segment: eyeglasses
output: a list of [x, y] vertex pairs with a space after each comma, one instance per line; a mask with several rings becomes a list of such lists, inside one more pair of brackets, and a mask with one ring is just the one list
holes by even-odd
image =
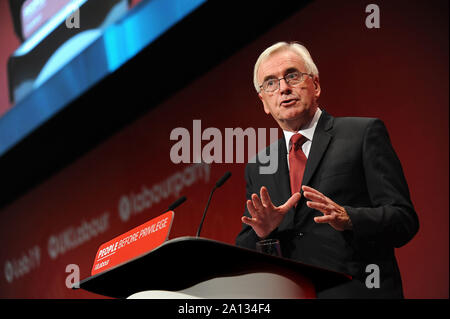
[[283, 78], [284, 79], [288, 85], [293, 86], [297, 85], [301, 83], [306, 80], [306, 76], [310, 76], [312, 79], [312, 74], [305, 73], [301, 72], [293, 72], [285, 75], [284, 77], [280, 78], [276, 78], [268, 79], [261, 84], [263, 85], [260, 85], [260, 89], [262, 88], [264, 91], [269, 93], [278, 90], [280, 86], [280, 82]]

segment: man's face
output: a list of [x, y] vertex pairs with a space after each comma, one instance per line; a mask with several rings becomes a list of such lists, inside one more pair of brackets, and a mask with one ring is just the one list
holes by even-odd
[[[260, 93], [258, 94], [263, 103], [265, 112], [272, 115], [282, 129], [292, 131], [297, 131], [304, 125], [308, 124], [313, 117], [317, 108], [317, 100], [320, 95], [320, 86], [318, 76], [310, 77], [305, 75], [305, 80], [301, 83], [293, 86], [288, 85], [284, 79], [280, 80], [280, 84], [279, 89], [273, 92], [265, 92], [262, 88]], [[302, 58], [296, 53], [290, 50], [281, 50], [273, 54], [260, 64], [257, 75], [258, 83], [261, 84], [266, 80], [272, 78], [281, 78], [294, 71], [307, 73]]]

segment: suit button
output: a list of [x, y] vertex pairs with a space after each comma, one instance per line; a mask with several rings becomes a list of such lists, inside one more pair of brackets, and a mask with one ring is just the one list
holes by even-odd
[[299, 237], [303, 237], [304, 235], [304, 233], [302, 232], [298, 232], [297, 235]]

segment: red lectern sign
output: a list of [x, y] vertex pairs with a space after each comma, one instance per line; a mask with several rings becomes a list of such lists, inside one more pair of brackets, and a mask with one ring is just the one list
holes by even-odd
[[97, 253], [91, 273], [92, 276], [137, 257], [159, 246], [167, 240], [174, 216], [174, 211], [169, 211], [111, 240], [101, 245]]

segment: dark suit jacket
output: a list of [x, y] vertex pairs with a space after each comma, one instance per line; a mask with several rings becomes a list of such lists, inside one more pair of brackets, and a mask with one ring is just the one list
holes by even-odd
[[[405, 245], [417, 233], [419, 226], [418, 219], [411, 201], [401, 165], [391, 145], [387, 130], [381, 120], [368, 118], [335, 118], [323, 111], [316, 128], [306, 166], [302, 184], [311, 186], [345, 208], [353, 224], [353, 230], [337, 231], [328, 224], [316, 224], [312, 218], [323, 214], [306, 206], [306, 199], [302, 197], [296, 207], [289, 211], [279, 226], [269, 237], [280, 239], [283, 256], [305, 263], [351, 275], [354, 279], [349, 283], [321, 292], [317, 297], [326, 298], [402, 298], [403, 294], [400, 274], [393, 249]], [[266, 186], [273, 202], [277, 206], [283, 204], [291, 195], [286, 145], [284, 137], [278, 141], [278, 169], [275, 174], [259, 174], [260, 162], [250, 163], [246, 165], [247, 199], [254, 193], [259, 194], [261, 186]], [[244, 224], [236, 239], [236, 245], [255, 250], [256, 241], [260, 240], [251, 227]], [[367, 278], [373, 271], [365, 268], [373, 263], [379, 267], [380, 287], [368, 289], [365, 283]], [[250, 216], [246, 208], [245, 215]]]

